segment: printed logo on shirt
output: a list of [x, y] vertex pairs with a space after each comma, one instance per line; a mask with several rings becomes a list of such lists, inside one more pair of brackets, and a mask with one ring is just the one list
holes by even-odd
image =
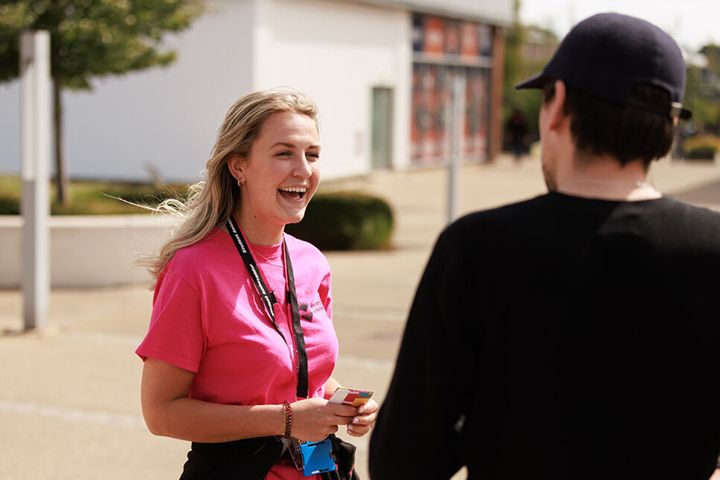
[[299, 307], [300, 313], [300, 317], [305, 320], [311, 322], [313, 319], [313, 314], [324, 310], [324, 307], [321, 301], [317, 300], [310, 304], [309, 306], [307, 302], [300, 303]]
[[300, 318], [311, 322], [313, 318], [313, 313], [310, 309], [307, 303], [301, 303], [299, 306], [300, 314]]

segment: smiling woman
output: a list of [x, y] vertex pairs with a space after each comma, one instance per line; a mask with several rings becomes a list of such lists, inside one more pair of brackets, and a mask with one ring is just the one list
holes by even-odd
[[[371, 400], [359, 407], [327, 402], [339, 384], [332, 376], [339, 348], [332, 322], [332, 296], [328, 261], [317, 248], [284, 232], [285, 226], [300, 221], [319, 184], [320, 143], [314, 104], [305, 95], [293, 92], [273, 91], [252, 93], [241, 98], [228, 110], [207, 167], [207, 182], [195, 186], [188, 202], [166, 201], [158, 209], [178, 212], [185, 218], [174, 236], [148, 264], [157, 279], [150, 328], [137, 353], [144, 361], [141, 398], [144, 417], [151, 432], [193, 442], [181, 479], [209, 478], [306, 479], [291, 445], [298, 441], [329, 442], [334, 452], [355, 450], [332, 435], [344, 424], [352, 436], [366, 435], [375, 420], [378, 404]], [[353, 479], [352, 454], [331, 459], [343, 466], [340, 478]]]
[[314, 119], [302, 113], [287, 111], [272, 114], [264, 123], [260, 133], [247, 156], [232, 154], [228, 159], [228, 168], [231, 173], [244, 188], [240, 188], [239, 220], [250, 242], [265, 245], [278, 244], [281, 240], [285, 225], [301, 221], [307, 205], [317, 189], [320, 180], [319, 165], [320, 150], [318, 129]]

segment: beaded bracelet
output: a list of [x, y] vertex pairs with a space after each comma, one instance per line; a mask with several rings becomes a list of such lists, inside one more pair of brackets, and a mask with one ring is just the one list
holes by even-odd
[[282, 402], [284, 421], [284, 430], [282, 436], [288, 439], [291, 435], [292, 425], [293, 418], [292, 411], [290, 404], [286, 400]]

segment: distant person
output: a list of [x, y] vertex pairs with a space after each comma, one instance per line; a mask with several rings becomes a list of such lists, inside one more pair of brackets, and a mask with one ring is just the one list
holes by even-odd
[[527, 146], [528, 124], [527, 118], [523, 112], [519, 109], [515, 108], [506, 123], [506, 130], [509, 136], [510, 143], [514, 159], [517, 162], [521, 161], [523, 157], [527, 152]]
[[[266, 91], [242, 96], [227, 112], [207, 167], [207, 180], [181, 209], [186, 219], [151, 264], [156, 281], [150, 330], [136, 352], [144, 361], [142, 381], [142, 410], [150, 432], [193, 442], [181, 479], [308, 479], [294, 464], [290, 439], [322, 441], [345, 425], [352, 436], [366, 435], [374, 421], [378, 405], [372, 400], [360, 408], [327, 402], [339, 384], [332, 376], [338, 352], [338, 343], [332, 322], [331, 276], [327, 260], [314, 246], [284, 233], [285, 225], [299, 222], [319, 184], [320, 146], [315, 104], [301, 93]], [[339, 455], [341, 479], [352, 479], [352, 455]], [[332, 438], [332, 445], [350, 452], [352, 448]]]
[[720, 302], [718, 298], [720, 267], [720, 214], [663, 196], [648, 182], [649, 163], [668, 154], [677, 120], [690, 115], [681, 105], [685, 83], [685, 67], [681, 51], [670, 36], [644, 20], [617, 14], [599, 14], [582, 21], [567, 35], [543, 71], [517, 87], [543, 89], [540, 123], [543, 172], [549, 193], [526, 201], [468, 215], [448, 227], [438, 239], [415, 296], [397, 360], [396, 369], [371, 440], [369, 465], [372, 480], [407, 478], [448, 479], [464, 464], [471, 480], [706, 480], [713, 474], [720, 449]]

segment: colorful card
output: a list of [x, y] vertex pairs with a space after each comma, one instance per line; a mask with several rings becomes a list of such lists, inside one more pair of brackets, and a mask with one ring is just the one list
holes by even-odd
[[358, 407], [365, 404], [370, 399], [374, 392], [369, 391], [343, 388], [338, 388], [329, 400], [330, 403], [336, 403]]

